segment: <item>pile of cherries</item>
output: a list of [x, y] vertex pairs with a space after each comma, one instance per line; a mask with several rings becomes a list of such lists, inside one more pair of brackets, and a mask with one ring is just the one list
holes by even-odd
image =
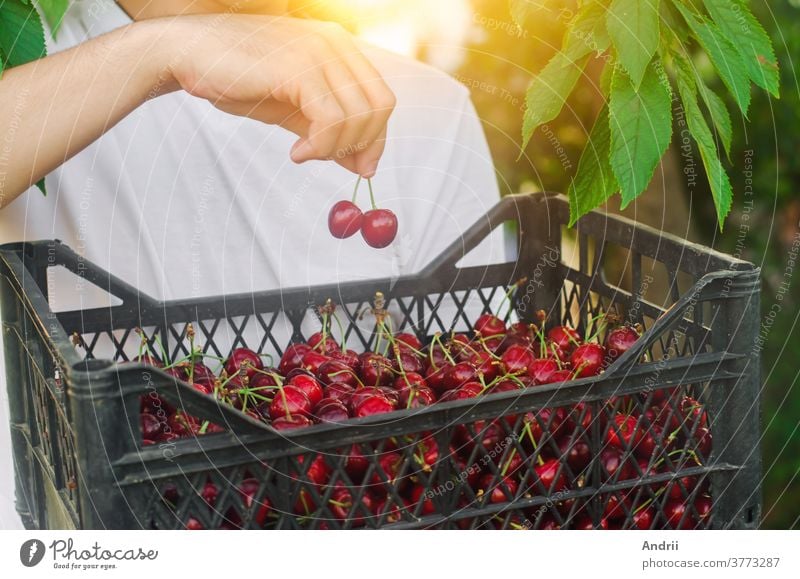
[[[346, 451], [346, 471], [352, 484], [369, 487], [366, 493], [331, 477], [330, 457], [319, 455], [300, 457], [313, 462], [299, 479], [319, 490], [318, 496], [301, 489], [292, 514], [308, 518], [321, 507], [314, 498], [329, 491], [325, 514], [355, 527], [364, 525], [369, 512], [387, 524], [401, 519], [406, 511], [422, 516], [436, 513], [435, 498], [418, 475], [449, 459], [473, 493], [460, 496], [458, 504], [465, 509], [476, 501], [505, 503], [523, 496], [553, 495], [595, 484], [671, 474], [642, 492], [641, 487], [605, 497], [599, 528], [693, 528], [703, 526], [712, 511], [707, 482], [702, 476], [674, 476], [674, 472], [702, 464], [712, 448], [706, 410], [680, 386], [609, 399], [593, 417], [592, 405], [583, 403], [458, 426], [448, 449], [440, 449], [431, 435], [392, 439], [371, 445], [354, 445]], [[160, 367], [200, 391], [282, 431], [323, 423], [334, 423], [502, 392], [511, 392], [597, 375], [636, 344], [641, 332], [630, 324], [607, 328], [608, 319], [600, 319], [595, 334], [585, 338], [575, 329], [563, 325], [544, 330], [544, 313], [535, 325], [518, 322], [509, 325], [490, 313], [480, 316], [469, 334], [436, 335], [427, 346], [411, 333], [392, 333], [381, 316], [377, 316], [378, 335], [375, 350], [359, 354], [338, 343], [330, 333], [327, 315], [321, 331], [287, 348], [276, 367], [263, 364], [266, 357], [245, 348], [234, 349], [216, 373], [197, 358], [166, 366], [149, 353], [136, 360]], [[219, 426], [198, 420], [151, 394], [142, 401], [142, 432], [146, 444], [222, 430]], [[536, 516], [542, 516], [538, 528], [590, 528], [598, 526], [589, 515], [589, 499], [558, 500], [543, 516], [531, 508], [530, 519], [515, 514], [510, 526], [528, 529]], [[246, 507], [251, 508], [260, 484], [256, 477], [248, 476], [238, 489]], [[267, 525], [277, 514], [266, 497], [257, 502], [256, 524]], [[210, 480], [201, 494], [212, 508], [218, 489]], [[224, 526], [238, 527], [243, 519], [234, 511], [226, 513]], [[599, 423], [602, 442], [593, 445], [589, 439], [593, 424]], [[415, 463], [410, 469], [401, 450], [413, 444]], [[197, 518], [185, 522], [189, 528], [203, 528]], [[177, 500], [176, 491], [167, 489], [164, 500]], [[369, 464], [377, 461], [379, 467], [367, 478]], [[402, 495], [402, 505], [387, 497]]]
[[371, 247], [379, 249], [389, 246], [395, 239], [398, 229], [398, 219], [392, 210], [379, 208], [376, 205], [372, 188], [371, 180], [367, 180], [369, 189], [372, 208], [363, 214], [361, 210], [356, 204], [356, 199], [361, 177], [358, 178], [352, 200], [341, 200], [334, 204], [329, 213], [328, 222], [329, 230], [332, 236], [339, 239], [349, 238], [360, 231], [365, 242]]

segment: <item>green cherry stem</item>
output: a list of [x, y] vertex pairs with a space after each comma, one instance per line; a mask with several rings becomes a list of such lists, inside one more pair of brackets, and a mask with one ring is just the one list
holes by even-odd
[[371, 179], [367, 179], [367, 183], [368, 185], [370, 198], [372, 209], [376, 209], [378, 208], [375, 202], [375, 200], [372, 186]]

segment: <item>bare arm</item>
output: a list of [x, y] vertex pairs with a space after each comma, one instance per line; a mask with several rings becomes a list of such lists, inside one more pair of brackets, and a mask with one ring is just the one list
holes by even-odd
[[6, 71], [0, 81], [0, 209], [49, 172], [88, 145], [146, 100], [182, 88], [228, 112], [283, 126], [300, 136], [290, 154], [297, 163], [312, 159], [330, 159], [366, 177], [373, 175], [384, 146], [386, 124], [394, 105], [394, 96], [346, 33], [334, 26], [296, 19], [242, 15], [205, 15], [137, 22], [64, 52]]

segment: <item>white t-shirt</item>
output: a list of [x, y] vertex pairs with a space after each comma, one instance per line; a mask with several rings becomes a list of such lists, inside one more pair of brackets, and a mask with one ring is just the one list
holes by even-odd
[[[59, 238], [85, 257], [156, 299], [187, 298], [394, 276], [418, 271], [496, 203], [499, 197], [493, 166], [483, 131], [465, 88], [445, 74], [423, 64], [370, 47], [366, 52], [397, 96], [398, 105], [390, 121], [386, 151], [373, 182], [378, 204], [396, 212], [400, 226], [397, 240], [389, 249], [369, 249], [359, 235], [339, 242], [327, 230], [327, 212], [336, 200], [350, 198], [356, 176], [331, 162], [292, 163], [287, 153], [296, 137], [281, 128], [221, 113], [209, 103], [179, 92], [146, 103], [47, 178], [47, 198], [33, 188], [0, 212], [0, 242]], [[74, 1], [50, 50], [56, 52], [131, 22], [112, 0]], [[14, 512], [7, 427], [0, 427], [0, 529], [20, 525]], [[75, 284], [55, 282], [51, 301], [58, 310], [104, 303], [85, 283], [79, 296]], [[477, 264], [504, 261], [500, 236], [472, 257]], [[362, 185], [359, 204], [368, 208], [368, 190]], [[6, 412], [4, 387], [2, 410]]]

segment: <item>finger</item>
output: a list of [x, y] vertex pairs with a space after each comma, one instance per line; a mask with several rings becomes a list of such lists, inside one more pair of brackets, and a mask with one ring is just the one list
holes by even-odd
[[[374, 174], [381, 156], [384, 150], [386, 130], [388, 121], [396, 105], [396, 97], [381, 75], [354, 41], [353, 37], [338, 27], [334, 27], [327, 33], [333, 40], [331, 41], [360, 85], [372, 108], [369, 125], [364, 129], [361, 142], [366, 142], [372, 155], [358, 155], [363, 158], [370, 158], [371, 163], [368, 167], [359, 162], [361, 170]], [[384, 143], [378, 146], [373, 146], [374, 141], [383, 134]]]
[[369, 101], [358, 83], [346, 65], [339, 60], [326, 64], [325, 73], [330, 86], [335, 87], [335, 94], [345, 113], [345, 118], [334, 155], [334, 159], [338, 160], [348, 156], [352, 156], [366, 149], [372, 142], [377, 135], [371, 135], [366, 134], [367, 129], [372, 123], [373, 110]]
[[371, 178], [376, 174], [379, 163], [385, 150], [387, 131], [386, 125], [375, 141], [365, 150], [358, 153], [355, 157], [355, 172], [364, 178]]
[[340, 135], [344, 127], [345, 113], [334, 93], [321, 72], [314, 72], [315, 78], [309, 78], [307, 74], [296, 78], [293, 82], [297, 84], [298, 101], [296, 104], [308, 122], [308, 130], [306, 136], [292, 152], [292, 160], [298, 163], [313, 159], [327, 159], [334, 155]]

